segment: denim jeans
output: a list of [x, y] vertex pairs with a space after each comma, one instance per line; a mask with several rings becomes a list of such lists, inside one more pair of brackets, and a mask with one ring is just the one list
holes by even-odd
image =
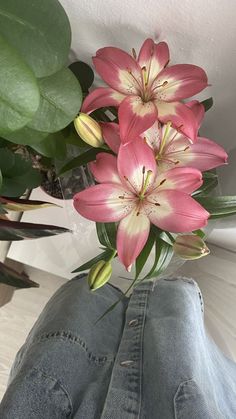
[[54, 419], [58, 418], [99, 419], [236, 419], [236, 365], [222, 354], [208, 335], [204, 327], [203, 314], [203, 300], [199, 289], [195, 281], [187, 278], [161, 279], [154, 282], [144, 282], [137, 286], [129, 298], [124, 297], [118, 305], [101, 320], [96, 322], [105, 311], [122, 296], [121, 291], [111, 285], [107, 285], [93, 293], [89, 291], [85, 277], [80, 276], [63, 285], [49, 301], [17, 355], [12, 369], [8, 388], [0, 406], [0, 419]]

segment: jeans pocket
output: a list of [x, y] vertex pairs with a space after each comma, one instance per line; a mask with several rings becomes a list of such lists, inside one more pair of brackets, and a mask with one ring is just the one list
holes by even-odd
[[174, 405], [175, 419], [224, 419], [223, 414], [219, 410], [213, 398], [209, 397], [209, 394], [205, 394], [199, 387], [193, 379], [189, 380], [181, 383], [179, 386], [174, 398]]

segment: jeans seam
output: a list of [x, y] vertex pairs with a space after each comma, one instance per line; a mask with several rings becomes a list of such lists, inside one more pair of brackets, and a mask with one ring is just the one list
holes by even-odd
[[110, 355], [110, 356], [105, 355], [103, 356], [98, 356], [93, 354], [89, 349], [84, 340], [82, 339], [78, 336], [72, 335], [74, 334], [70, 331], [52, 331], [43, 334], [37, 337], [33, 340], [31, 344], [33, 344], [43, 342], [52, 339], [59, 340], [73, 344], [76, 344], [80, 346], [86, 354], [89, 360], [93, 361], [95, 364], [102, 365], [106, 362], [114, 362], [114, 356]]

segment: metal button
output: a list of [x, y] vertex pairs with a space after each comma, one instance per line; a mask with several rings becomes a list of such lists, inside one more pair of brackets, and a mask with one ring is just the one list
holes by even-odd
[[133, 319], [129, 321], [128, 325], [131, 327], [136, 326], [138, 323], [138, 319]]
[[135, 362], [132, 360], [127, 360], [120, 362], [120, 365], [123, 366], [127, 367], [133, 364]]

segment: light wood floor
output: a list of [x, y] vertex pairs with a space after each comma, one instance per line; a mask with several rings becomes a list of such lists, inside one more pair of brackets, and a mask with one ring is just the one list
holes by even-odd
[[18, 350], [24, 342], [26, 337], [41, 311], [44, 306], [51, 296], [66, 280], [63, 278], [40, 271], [30, 267], [28, 267], [24, 270], [29, 274], [30, 278], [40, 284], [40, 288], [33, 288], [14, 291], [12, 300], [7, 304], [0, 308], [0, 400], [1, 400], [6, 388], [8, 378], [11, 365]]

